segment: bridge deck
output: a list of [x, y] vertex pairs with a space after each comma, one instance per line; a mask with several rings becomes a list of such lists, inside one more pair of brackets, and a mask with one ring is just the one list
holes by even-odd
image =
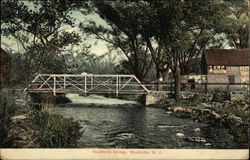
[[[121, 94], [146, 94], [148, 93], [144, 90], [122, 90], [118, 92]], [[58, 93], [85, 93], [77, 89], [56, 89], [55, 92]], [[53, 93], [53, 90], [49, 89], [43, 88], [41, 89], [27, 89], [28, 92], [35, 93]], [[89, 93], [97, 94], [100, 93], [117, 93], [113, 90], [97, 90], [93, 91], [86, 92]]]

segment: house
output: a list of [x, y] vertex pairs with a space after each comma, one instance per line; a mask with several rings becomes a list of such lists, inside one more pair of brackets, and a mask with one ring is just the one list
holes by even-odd
[[7, 53], [1, 48], [0, 49], [0, 83], [9, 82], [10, 80], [10, 73], [11, 59]]
[[[219, 49], [210, 49], [208, 50], [204, 50], [204, 52], [202, 58], [202, 67], [201, 65], [202, 70], [202, 74], [208, 75], [207, 76], [207, 83], [227, 83], [232, 84], [230, 88], [239, 89], [240, 89], [247, 86], [237, 85], [233, 85], [233, 84], [238, 83], [248, 83], [249, 81], [249, 67], [250, 49], [242, 49], [238, 50], [232, 49], [228, 50], [224, 49], [223, 50]], [[213, 87], [222, 89], [226, 87], [226, 85], [222, 86], [217, 85], [215, 86], [210, 86], [211, 89]]]

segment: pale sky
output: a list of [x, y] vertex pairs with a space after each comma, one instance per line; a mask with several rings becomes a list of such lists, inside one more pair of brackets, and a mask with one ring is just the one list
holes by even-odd
[[[93, 36], [87, 37], [80, 32], [78, 26], [80, 22], [83, 22], [87, 20], [94, 20], [97, 24], [106, 25], [105, 21], [99, 17], [100, 16], [96, 14], [94, 15], [87, 15], [89, 16], [84, 15], [79, 12], [73, 12], [72, 16], [76, 19], [75, 27], [67, 26], [66, 25], [64, 26], [60, 29], [58, 30], [63, 30], [71, 32], [75, 31], [80, 34], [81, 38], [82, 36], [83, 43], [89, 44], [91, 45], [90, 52], [95, 54], [97, 55], [101, 55], [108, 52], [108, 49], [105, 42], [104, 41], [96, 40]], [[18, 44], [17, 40], [16, 40], [12, 38], [8, 38], [4, 36], [1, 35], [1, 46], [3, 49], [10, 50], [18, 51], [18, 47], [21, 50], [20, 44]], [[77, 50], [81, 50], [82, 45], [79, 46], [77, 46], [73, 49]], [[96, 45], [93, 44], [97, 41]], [[83, 38], [84, 39], [87, 38], [84, 42]]]
[[[106, 22], [96, 14], [92, 15], [87, 15], [87, 16], [82, 14], [78, 11], [74, 11], [72, 14], [72, 16], [76, 19], [75, 23], [75, 27], [67, 26], [66, 25], [61, 28], [60, 30], [65, 30], [71, 32], [75, 31], [81, 35], [84, 44], [91, 45], [90, 52], [95, 54], [97, 55], [101, 55], [105, 53], [109, 52], [109, 51], [106, 45], [107, 45], [107, 43], [103, 41], [94, 39], [94, 36], [90, 36], [86, 37], [86, 35], [82, 34], [79, 30], [78, 26], [80, 22], [84, 22], [83, 23], [89, 20], [93, 20], [97, 23], [95, 24], [100, 24], [106, 26], [107, 26]], [[2, 48], [7, 50], [12, 49], [10, 50], [18, 51], [18, 46], [21, 50], [20, 44], [18, 45], [17, 40], [11, 39], [9, 39], [1, 35], [1, 46]], [[83, 46], [83, 43], [82, 45], [74, 47], [73, 51], [80, 51]], [[225, 47], [226, 49], [231, 48], [227, 46], [227, 42], [225, 42]], [[118, 51], [112, 51], [114, 53]], [[87, 39], [84, 41], [85, 37]], [[125, 57], [124, 55], [123, 59]], [[94, 43], [97, 42], [96, 44]]]

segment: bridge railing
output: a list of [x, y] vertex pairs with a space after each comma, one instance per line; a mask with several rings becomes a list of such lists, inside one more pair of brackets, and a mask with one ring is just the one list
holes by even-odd
[[115, 75], [93, 74], [79, 74], [75, 75], [69, 74], [40, 74], [35, 78], [26, 90], [33, 92], [53, 92], [54, 95], [61, 92], [71, 92], [94, 93], [116, 93], [117, 95], [120, 93], [141, 93], [145, 94], [151, 92], [133, 75]]

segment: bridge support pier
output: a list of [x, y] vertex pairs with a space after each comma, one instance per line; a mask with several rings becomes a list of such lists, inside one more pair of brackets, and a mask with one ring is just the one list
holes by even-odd
[[151, 94], [147, 94], [145, 98], [145, 106], [151, 105], [152, 104], [156, 104], [157, 102], [157, 98]]
[[169, 98], [168, 93], [166, 92], [153, 92], [151, 93], [146, 95], [145, 100], [145, 106], [147, 106], [159, 103], [161, 100]]

